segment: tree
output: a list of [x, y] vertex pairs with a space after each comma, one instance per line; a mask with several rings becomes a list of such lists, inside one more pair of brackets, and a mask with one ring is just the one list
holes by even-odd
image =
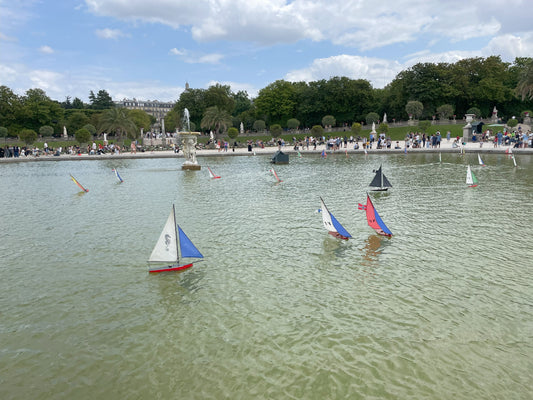
[[203, 117], [201, 123], [201, 129], [210, 129], [214, 130], [217, 138], [219, 137], [219, 134], [227, 130], [227, 129], [232, 123], [231, 114], [230, 116], [229, 112], [216, 106], [213, 106], [206, 109]]
[[187, 89], [182, 92], [178, 101], [175, 105], [173, 109], [179, 117], [178, 122], [178, 127], [182, 128], [182, 119], [181, 117], [185, 108], [189, 111], [190, 121], [195, 123], [195, 124], [199, 125], [203, 116], [204, 110], [207, 108], [205, 104], [205, 89]]
[[9, 132], [17, 132], [22, 126], [21, 114], [22, 108], [22, 102], [19, 96], [17, 96], [9, 87], [1, 85], [0, 88], [0, 126], [6, 127]]
[[265, 130], [266, 126], [266, 124], [264, 120], [255, 120], [253, 124], [253, 129], [257, 132], [261, 132]]
[[378, 122], [380, 117], [379, 116], [378, 114], [374, 112], [371, 112], [366, 115], [366, 124], [369, 125], [373, 123], [377, 123]]
[[320, 125], [314, 125], [311, 129], [311, 134], [316, 137], [320, 137], [323, 135], [324, 131], [323, 127]]
[[79, 129], [83, 127], [85, 125], [89, 123], [89, 117], [83, 112], [79, 111], [75, 111], [68, 117], [67, 122], [67, 127], [70, 132], [75, 132]]
[[77, 142], [81, 145], [90, 141], [92, 136], [90, 132], [86, 129], [85, 128], [81, 128], [75, 132], [75, 138]]
[[510, 118], [507, 122], [506, 124], [508, 127], [513, 128], [518, 125], [518, 120], [515, 118]]
[[[141, 127], [144, 131], [148, 131], [150, 129], [151, 123], [150, 115], [143, 110], [134, 110], [128, 110], [128, 115], [135, 124], [137, 128], [135, 138], [140, 134]], [[165, 129], [172, 131], [176, 129], [171, 129], [166, 124], [166, 119], [165, 121]]]
[[427, 120], [421, 120], [423, 121], [419, 121], [418, 126], [423, 133], [427, 133], [427, 132], [431, 125], [431, 121]]
[[231, 95], [234, 101], [234, 106], [233, 115], [237, 116], [251, 109], [252, 107], [252, 102], [249, 97], [247, 92], [245, 91], [239, 91], [236, 93]]
[[215, 106], [220, 109], [225, 111], [231, 115], [234, 109], [235, 101], [232, 95], [231, 91], [230, 86], [218, 84], [211, 86], [205, 91], [204, 96], [205, 108]]
[[287, 128], [290, 129], [298, 129], [299, 125], [300, 127], [300, 122], [299, 120], [295, 118], [292, 118], [287, 121]]
[[257, 112], [257, 116], [263, 119], [267, 119], [268, 124], [272, 124], [276, 123], [280, 124], [287, 120], [296, 114], [296, 109], [297, 103], [295, 86], [291, 83], [283, 80], [279, 80], [260, 90], [258, 95], [254, 102]]
[[354, 122], [351, 127], [351, 131], [353, 135], [358, 136], [359, 136], [362, 128], [360, 123]]
[[481, 116], [481, 112], [479, 108], [475, 107], [471, 107], [465, 112], [468, 114], [474, 114], [475, 117], [479, 117]]
[[405, 107], [405, 111], [411, 116], [411, 115], [415, 118], [413, 119], [418, 119], [422, 114], [424, 108], [422, 103], [419, 101], [415, 101], [411, 100], [413, 101], [409, 101]]
[[77, 97], [75, 97], [72, 102], [72, 108], [75, 109], [84, 109], [85, 107], [85, 105], [82, 100]]
[[0, 126], [0, 137], [4, 137], [5, 138], [5, 142], [7, 141], [8, 129], [2, 126]]
[[533, 100], [533, 60], [530, 60], [528, 64], [525, 67], [520, 76], [520, 79], [515, 90], [516, 94], [524, 101], [526, 99]]
[[444, 120], [449, 119], [449, 117], [453, 115], [453, 113], [454, 109], [452, 105], [448, 104], [446, 104], [439, 106], [436, 111], [439, 115], [439, 120]]
[[322, 118], [322, 125], [325, 127], [331, 127], [335, 126], [336, 122], [335, 117], [331, 115], [327, 115]]
[[43, 137], [49, 136], [49, 137], [53, 136], [54, 132], [54, 131], [53, 127], [46, 125], [39, 128], [39, 134]]
[[274, 124], [270, 126], [270, 132], [273, 138], [276, 138], [280, 136], [283, 130], [280, 124]]
[[102, 110], [116, 107], [109, 93], [105, 90], [99, 90], [96, 96], [94, 94], [92, 90], [91, 90], [89, 95], [89, 99], [91, 103], [91, 108], [93, 109]]
[[42, 126], [45, 125], [57, 126], [58, 122], [62, 120], [64, 115], [64, 110], [59, 103], [50, 99], [42, 89], [28, 89], [22, 99], [22, 108], [20, 117], [23, 121], [23, 125], [25, 128], [32, 129], [36, 131]]
[[120, 108], [112, 108], [105, 111], [102, 115], [100, 119], [100, 125], [98, 131], [102, 132], [115, 133], [120, 139], [122, 136], [122, 134], [127, 133], [134, 134], [136, 129], [136, 125], [127, 114], [127, 110]]
[[93, 137], [95, 135], [97, 131], [95, 126], [91, 124], [87, 124], [82, 127], [82, 128], [87, 129]]
[[36, 132], [34, 130], [30, 129], [22, 129], [19, 134], [20, 139], [23, 141], [28, 145], [34, 143], [38, 136]]
[[233, 140], [234, 139], [239, 135], [239, 133], [238, 129], [234, 127], [230, 127], [228, 130], [228, 134], [229, 138]]
[[382, 133], [387, 133], [389, 129], [389, 127], [387, 123], [380, 123], [378, 129], [379, 132]]

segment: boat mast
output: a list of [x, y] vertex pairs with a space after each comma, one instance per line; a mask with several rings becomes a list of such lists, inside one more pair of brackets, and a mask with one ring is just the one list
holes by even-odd
[[176, 242], [176, 255], [177, 259], [176, 262], [178, 265], [179, 261], [179, 252], [180, 254], [178, 235], [177, 226], [175, 209], [175, 205], [173, 203], [173, 208], [174, 226]]

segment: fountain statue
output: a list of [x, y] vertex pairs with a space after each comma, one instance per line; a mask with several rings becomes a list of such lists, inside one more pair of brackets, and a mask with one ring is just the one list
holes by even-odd
[[190, 132], [190, 116], [189, 112], [187, 108], [185, 108], [183, 113], [182, 128], [182, 132], [179, 132], [179, 136], [181, 140], [185, 161], [182, 166], [182, 170], [200, 170], [201, 168], [197, 161], [196, 156], [196, 150], [197, 138], [200, 134], [200, 132]]

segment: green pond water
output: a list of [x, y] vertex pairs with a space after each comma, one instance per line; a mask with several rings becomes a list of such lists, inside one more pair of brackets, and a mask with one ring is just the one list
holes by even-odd
[[[182, 159], [164, 159], [39, 162], [0, 165], [0, 399], [18, 399], [530, 399], [532, 395], [533, 353], [533, 156], [517, 155], [518, 168], [504, 155], [484, 155], [485, 168], [477, 165], [477, 155], [442, 154], [442, 163], [437, 154], [320, 156], [291, 157], [290, 164], [274, 166], [283, 183], [274, 182], [268, 156], [201, 157], [202, 171], [181, 171]], [[185, 272], [149, 275], [146, 262], [174, 203], [179, 224], [206, 258]], [[394, 235], [390, 240], [375, 234], [356, 204], [364, 203], [373, 172], [380, 164], [394, 187], [388, 193], [369, 193], [379, 213]], [[322, 226], [319, 196], [353, 237], [348, 242], [331, 237]], [[466, 165], [470, 164], [480, 183], [475, 189], [465, 187]], [[90, 192], [81, 194], [68, 175], [73, 174]], [[117, 168], [125, 181], [120, 185], [111, 170]], [[207, 165], [222, 179], [209, 180]]]

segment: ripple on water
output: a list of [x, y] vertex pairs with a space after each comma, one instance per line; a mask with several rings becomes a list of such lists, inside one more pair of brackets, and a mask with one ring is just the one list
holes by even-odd
[[[2, 280], [0, 284], [0, 397], [4, 399], [93, 398], [302, 398], [311, 399], [363, 397], [367, 399], [426, 398], [482, 399], [487, 398], [530, 398], [532, 281], [525, 261], [530, 244], [532, 211], [523, 205], [530, 203], [533, 182], [526, 170], [514, 169], [504, 157], [486, 155], [486, 169], [476, 169], [481, 185], [473, 190], [464, 186], [467, 156], [445, 154], [441, 165], [437, 155], [332, 156], [325, 159], [305, 155], [275, 169], [283, 182], [273, 182], [267, 157], [220, 157], [204, 159], [223, 179], [210, 181], [204, 170], [194, 173], [181, 171], [181, 159], [91, 161], [6, 165], [0, 178], [1, 187], [19, 187], [19, 191], [7, 191], [1, 200], [0, 217], [9, 224], [0, 234]], [[146, 261], [174, 202], [179, 223], [206, 258], [182, 274], [148, 275]], [[394, 187], [389, 193], [370, 193], [377, 210], [394, 234], [390, 240], [376, 235], [368, 226], [356, 203], [364, 201], [373, 172], [380, 163]], [[338, 241], [325, 232], [318, 209], [320, 195], [353, 237], [350, 241]], [[69, 178], [71, 172], [91, 190], [82, 196]], [[110, 169], [118, 167], [125, 182], [118, 185]], [[525, 156], [520, 165], [532, 162]]]

